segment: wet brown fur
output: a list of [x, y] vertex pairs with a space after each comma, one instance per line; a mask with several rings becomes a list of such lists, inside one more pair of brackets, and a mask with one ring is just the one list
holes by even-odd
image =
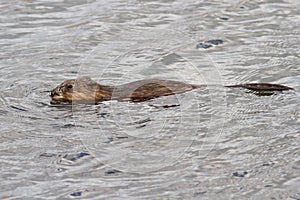
[[[112, 100], [122, 101], [137, 102], [141, 102], [156, 98], [161, 96], [165, 96], [183, 93], [195, 89], [205, 89], [207, 85], [195, 85], [187, 84], [182, 82], [169, 80], [160, 80], [156, 79], [144, 80], [137, 81], [126, 84], [115, 86], [109, 86], [101, 85], [86, 76], [75, 79], [67, 80], [61, 84], [51, 91], [51, 97], [52, 99], [51, 104], [96, 104], [100, 102]], [[282, 85], [263, 83], [258, 84], [254, 83], [255, 84], [246, 84], [227, 86], [225, 87], [240, 87], [248, 89], [254, 91], [277, 91], [288, 90], [293, 89]]]
[[88, 77], [84, 76], [76, 79], [67, 80], [53, 90], [51, 92], [52, 104], [96, 104], [100, 102], [111, 100], [124, 101], [137, 102], [141, 102], [145, 101], [162, 96], [166, 96], [171, 95], [182, 93], [192, 90], [196, 88], [204, 88], [207, 86], [199, 85], [199, 86], [187, 84], [178, 81], [164, 80], [153, 79], [149, 80], [145, 80], [137, 81], [126, 84], [113, 87], [101, 85], [96, 82], [92, 80]]

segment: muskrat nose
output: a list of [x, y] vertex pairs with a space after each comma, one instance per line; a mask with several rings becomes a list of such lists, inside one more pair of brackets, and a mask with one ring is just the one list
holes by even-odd
[[55, 91], [51, 91], [50, 97], [51, 96], [52, 97], [56, 95], [58, 95]]

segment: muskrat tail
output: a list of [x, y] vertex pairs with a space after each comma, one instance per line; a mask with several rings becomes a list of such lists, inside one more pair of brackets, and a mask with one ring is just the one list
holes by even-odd
[[249, 90], [260, 92], [276, 91], [293, 90], [294, 90], [293, 88], [278, 84], [262, 83], [249, 83], [251, 84], [246, 84], [232, 85], [226, 86], [224, 87], [233, 88], [245, 88]]
[[193, 89], [206, 89], [207, 87], [207, 85], [191, 85]]

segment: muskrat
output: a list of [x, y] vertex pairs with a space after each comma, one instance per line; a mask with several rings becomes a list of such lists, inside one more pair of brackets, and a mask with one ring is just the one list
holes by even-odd
[[[156, 79], [142, 80], [116, 86], [109, 86], [101, 85], [94, 81], [89, 76], [83, 76], [76, 79], [67, 80], [51, 91], [51, 104], [96, 104], [100, 102], [112, 100], [134, 102], [142, 102], [159, 97], [183, 93], [195, 89], [205, 89], [207, 85], [199, 85], [187, 84], [182, 82], [169, 80], [162, 80]], [[275, 91], [292, 90], [293, 88], [277, 84], [261, 83], [249, 83], [251, 84], [230, 85], [224, 87], [235, 88], [245, 88], [253, 91], [260, 92], [269, 91], [267, 92]]]

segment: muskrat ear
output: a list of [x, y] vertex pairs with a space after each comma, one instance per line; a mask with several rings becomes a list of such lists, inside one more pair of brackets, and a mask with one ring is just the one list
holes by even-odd
[[75, 80], [75, 85], [76, 83], [76, 82], [90, 86], [94, 86], [98, 85], [98, 83], [94, 81], [88, 76], [84, 76], [80, 77]]
[[88, 76], [82, 76], [80, 77], [79, 77], [75, 80], [77, 81], [81, 81], [88, 82], [93, 80]]

